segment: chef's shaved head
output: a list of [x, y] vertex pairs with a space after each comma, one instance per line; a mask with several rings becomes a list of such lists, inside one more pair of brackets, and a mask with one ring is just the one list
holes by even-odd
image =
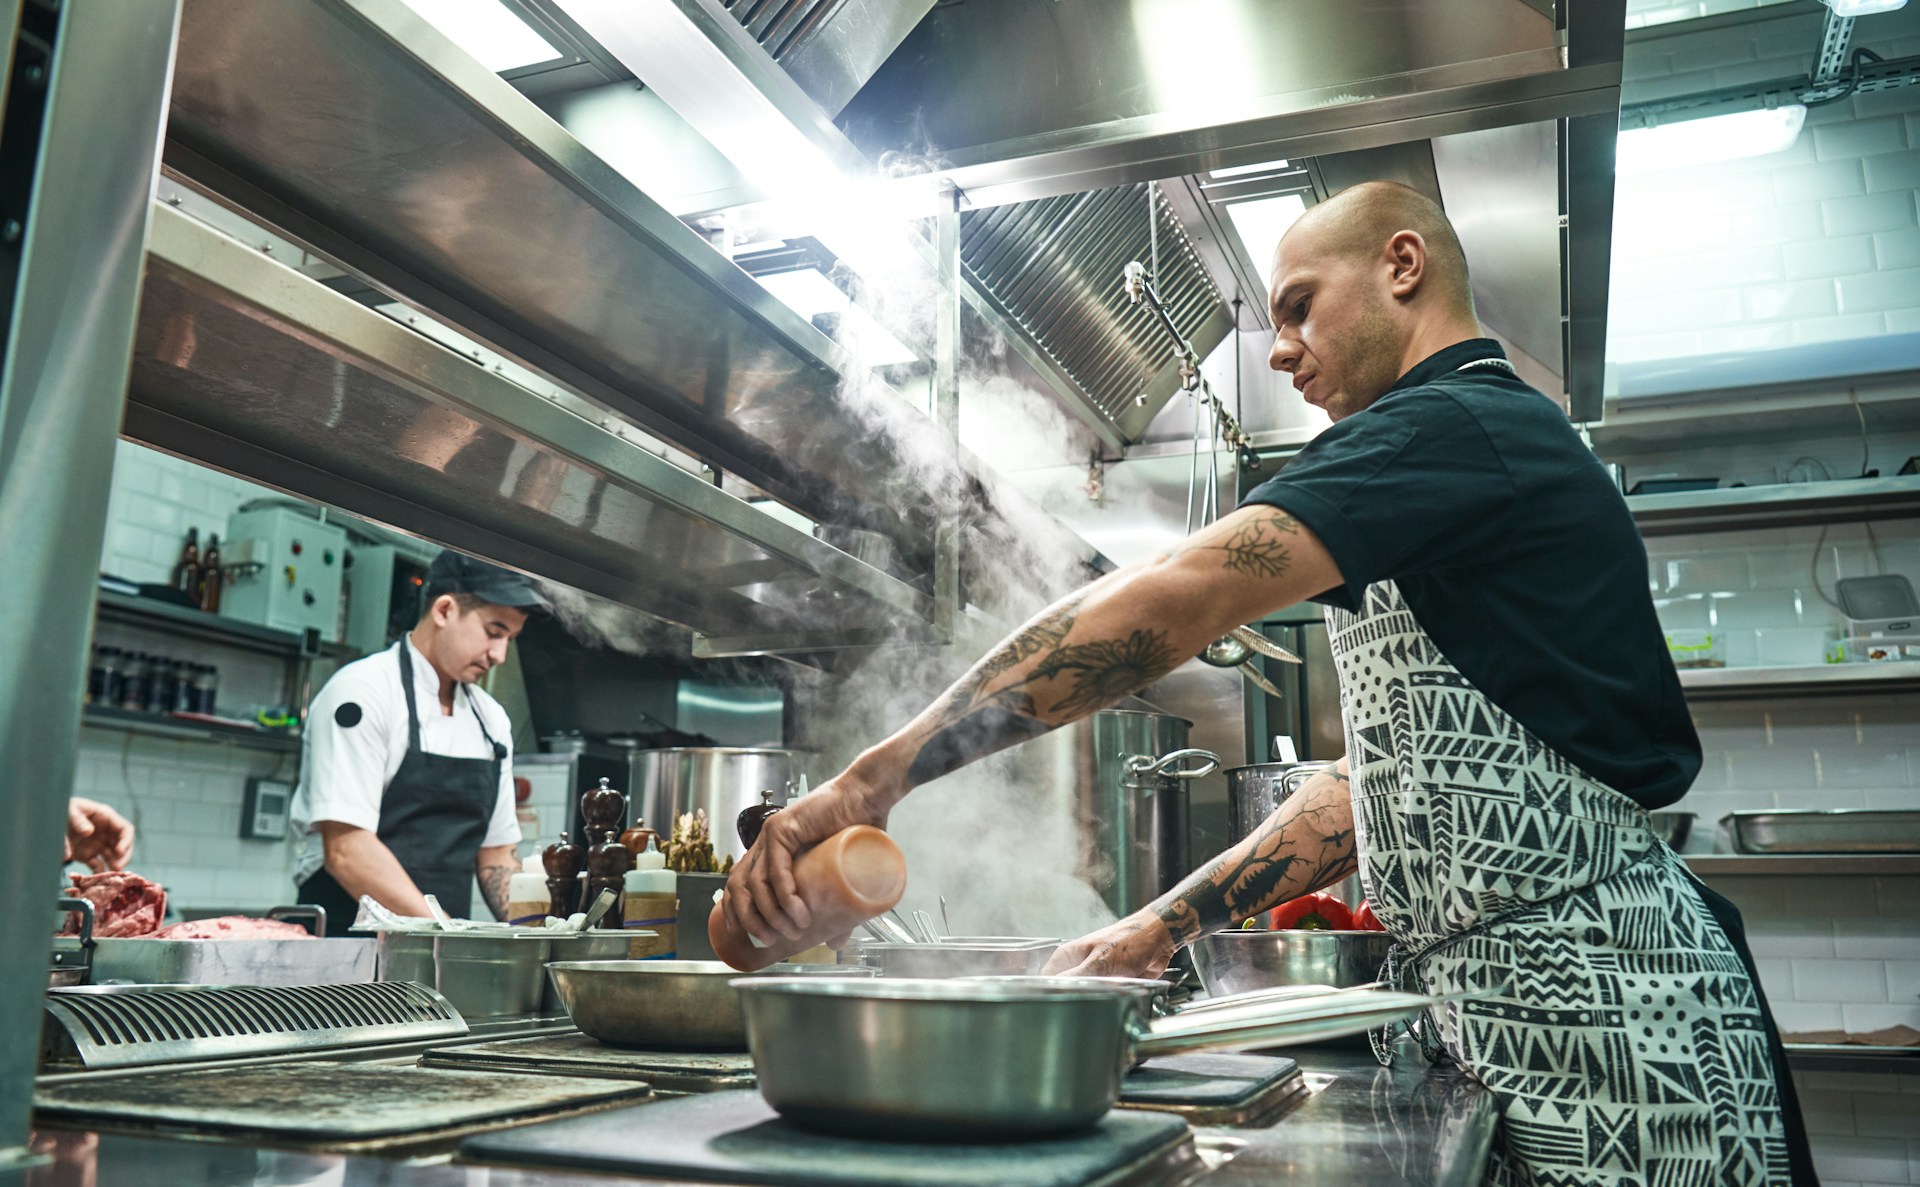
[[1448, 345], [1482, 336], [1472, 303], [1466, 262], [1457, 236], [1440, 206], [1416, 190], [1396, 182], [1374, 181], [1352, 187], [1306, 211], [1283, 236], [1274, 256], [1269, 304], [1276, 336], [1269, 363], [1290, 376], [1303, 399], [1337, 421], [1365, 409], [1413, 366]]
[[1291, 226], [1281, 243], [1299, 235], [1311, 241], [1314, 247], [1342, 257], [1366, 259], [1383, 256], [1391, 239], [1401, 231], [1412, 231], [1423, 240], [1428, 258], [1424, 287], [1465, 313], [1473, 310], [1467, 263], [1457, 235], [1440, 205], [1412, 187], [1393, 181], [1369, 181], [1349, 188], [1312, 207]]

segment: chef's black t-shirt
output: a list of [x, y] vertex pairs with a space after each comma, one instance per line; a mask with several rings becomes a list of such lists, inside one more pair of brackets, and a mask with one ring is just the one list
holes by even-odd
[[1450, 346], [1418, 364], [1366, 410], [1335, 423], [1241, 502], [1281, 507], [1311, 529], [1329, 550], [1345, 583], [1313, 600], [1357, 611], [1367, 584], [1392, 578], [1421, 626], [1464, 677], [1565, 759], [1650, 809], [1671, 804], [1685, 793], [1701, 766], [1700, 746], [1650, 598], [1645, 548], [1618, 488], [1557, 406], [1503, 367], [1460, 365], [1504, 356], [1496, 342], [1482, 338]]

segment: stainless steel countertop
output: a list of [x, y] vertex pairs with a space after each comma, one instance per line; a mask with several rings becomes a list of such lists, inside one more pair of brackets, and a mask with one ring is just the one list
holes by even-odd
[[[1198, 1128], [1195, 1139], [1211, 1168], [1203, 1187], [1239, 1187], [1293, 1181], [1333, 1187], [1394, 1184], [1446, 1187], [1481, 1183], [1496, 1114], [1491, 1093], [1456, 1069], [1422, 1069], [1405, 1060], [1395, 1070], [1380, 1069], [1365, 1053], [1309, 1050], [1296, 1054], [1312, 1089], [1311, 1097], [1271, 1127], [1262, 1129]], [[380, 1183], [385, 1187], [579, 1187], [644, 1181], [626, 1178], [447, 1164], [412, 1164], [328, 1154], [312, 1154], [194, 1141], [156, 1140], [45, 1130], [35, 1133], [35, 1147], [53, 1160], [26, 1175], [25, 1187], [143, 1187], [155, 1183], [191, 1183], [214, 1187], [294, 1187], [319, 1181]]]

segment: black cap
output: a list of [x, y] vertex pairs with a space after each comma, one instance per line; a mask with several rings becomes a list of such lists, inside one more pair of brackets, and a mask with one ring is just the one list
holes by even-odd
[[551, 606], [530, 578], [452, 550], [444, 550], [429, 565], [425, 585], [425, 596], [429, 604], [442, 595], [468, 594], [490, 604], [515, 608], [550, 610]]

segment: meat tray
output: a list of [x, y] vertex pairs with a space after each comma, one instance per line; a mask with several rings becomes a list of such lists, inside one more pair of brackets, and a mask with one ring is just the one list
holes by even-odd
[[[372, 982], [374, 972], [374, 940], [366, 939], [163, 940], [131, 938], [95, 939], [90, 982], [96, 984], [302, 985], [346, 984]], [[83, 962], [79, 940], [73, 937], [55, 937], [55, 963], [61, 967]]]
[[1733, 812], [1722, 820], [1729, 826], [1736, 851], [1746, 853], [1799, 854], [1874, 853], [1920, 853], [1920, 810], [1842, 810], [1786, 810]]

